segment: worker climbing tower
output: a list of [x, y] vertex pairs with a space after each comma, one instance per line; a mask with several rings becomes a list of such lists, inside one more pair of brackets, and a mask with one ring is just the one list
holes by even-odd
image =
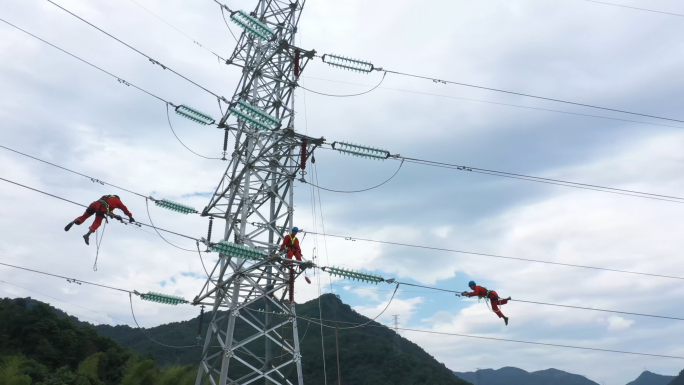
[[[202, 342], [201, 359], [196, 384], [246, 384], [250, 383], [283, 384], [303, 383], [299, 338], [293, 297], [294, 279], [307, 267], [306, 263], [284, 261], [278, 247], [293, 224], [293, 189], [295, 179], [304, 178], [306, 161], [314, 149], [324, 143], [324, 138], [316, 139], [297, 133], [294, 124], [294, 92], [299, 75], [316, 52], [295, 47], [295, 35], [303, 4], [299, 2], [259, 0], [254, 12], [235, 11], [222, 4], [222, 10], [230, 13], [230, 20], [243, 30], [233, 53], [226, 63], [241, 68], [242, 75], [232, 100], [220, 100], [228, 106], [217, 127], [225, 129], [224, 152], [229, 163], [202, 215], [225, 220], [225, 229], [219, 243], [211, 242], [211, 231], [204, 242], [209, 250], [219, 252], [219, 257], [212, 269], [207, 272], [209, 277], [193, 304], [203, 304], [212, 309], [210, 322]], [[234, 142], [232, 156], [226, 152], [229, 136]]]

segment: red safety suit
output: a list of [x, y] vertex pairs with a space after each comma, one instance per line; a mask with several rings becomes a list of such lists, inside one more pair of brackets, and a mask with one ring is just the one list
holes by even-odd
[[298, 239], [294, 235], [294, 238], [291, 234], [285, 235], [285, 237], [283, 242], [281, 246], [281, 250], [286, 249], [287, 251], [287, 258], [292, 260], [293, 254], [298, 261], [302, 261], [301, 254], [301, 250]]
[[492, 309], [498, 316], [500, 318], [504, 317], [503, 313], [499, 309], [499, 305], [504, 305], [509, 301], [506, 299], [500, 299], [496, 291], [492, 291], [480, 286], [476, 286], [475, 291], [468, 293], [464, 293], [469, 297], [473, 296], [477, 296], [481, 298], [489, 298], [491, 305]]
[[97, 201], [90, 204], [83, 215], [75, 219], [74, 222], [77, 226], [81, 224], [95, 213], [96, 217], [93, 223], [89, 228], [90, 232], [94, 232], [101, 224], [106, 215], [107, 215], [116, 209], [120, 209], [130, 218], [132, 215], [117, 195], [105, 195]]

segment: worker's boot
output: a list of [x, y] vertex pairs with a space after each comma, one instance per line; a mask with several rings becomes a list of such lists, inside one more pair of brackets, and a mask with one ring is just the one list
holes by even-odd
[[65, 231], [69, 231], [71, 227], [75, 224], [75, 221], [73, 221], [69, 223], [64, 229]]
[[89, 232], [84, 235], [83, 236], [84, 240], [87, 245], [89, 245], [89, 237], [91, 233], [92, 232]]
[[505, 322], [506, 325], [508, 325], [509, 318], [505, 316], [503, 318]]

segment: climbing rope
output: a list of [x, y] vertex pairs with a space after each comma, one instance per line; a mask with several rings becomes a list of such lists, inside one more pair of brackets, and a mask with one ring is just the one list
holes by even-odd
[[93, 267], [93, 271], [97, 271], [97, 264], [99, 255], [100, 247], [102, 242], [102, 238], [104, 237], [105, 230], [108, 222], [105, 216], [105, 221], [102, 228], [102, 234], [98, 241], [98, 233], [99, 229], [96, 230], [96, 240], [96, 256]]

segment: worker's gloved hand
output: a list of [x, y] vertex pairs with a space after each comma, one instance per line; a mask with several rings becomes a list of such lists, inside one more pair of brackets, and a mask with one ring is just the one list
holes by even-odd
[[135, 221], [133, 217], [131, 217], [133, 216], [129, 217], [129, 221], [130, 223], [134, 223]]
[[462, 292], [461, 295], [463, 296], [467, 296], [468, 292]]

